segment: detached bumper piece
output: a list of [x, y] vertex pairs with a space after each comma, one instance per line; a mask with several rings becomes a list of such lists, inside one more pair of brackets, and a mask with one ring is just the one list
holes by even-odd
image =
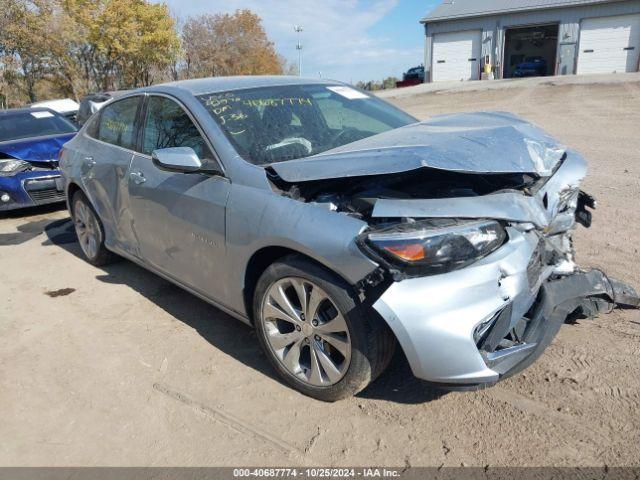
[[500, 379], [506, 378], [524, 370], [540, 356], [552, 341], [567, 318], [573, 315], [583, 315], [592, 319], [602, 313], [608, 313], [617, 306], [631, 308], [640, 306], [640, 299], [637, 292], [629, 285], [607, 277], [604, 273], [598, 270], [592, 270], [549, 281], [542, 286], [537, 301], [529, 312], [514, 327], [510, 327], [511, 310], [508, 306], [479, 331], [476, 336], [478, 348], [488, 367], [500, 374]]

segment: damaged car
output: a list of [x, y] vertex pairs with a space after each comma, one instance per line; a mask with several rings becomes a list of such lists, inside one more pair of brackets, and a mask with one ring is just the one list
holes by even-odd
[[238, 77], [181, 81], [131, 92], [103, 107], [63, 149], [61, 162], [68, 204], [84, 256], [96, 266], [120, 256], [139, 264], [254, 327], [267, 359], [287, 384], [312, 397], [330, 402], [358, 393], [384, 371], [398, 345], [417, 378], [448, 389], [483, 388], [524, 369], [543, 353], [567, 318], [579, 315], [594, 317], [619, 305], [637, 307], [639, 298], [633, 288], [597, 270], [581, 269], [575, 262], [571, 234], [578, 224], [589, 228], [596, 202], [579, 187], [587, 172], [585, 159], [531, 124], [509, 113], [475, 113], [441, 116], [422, 122], [369, 94], [341, 83], [286, 77]]
[[33, 107], [22, 109], [0, 110], [0, 211], [13, 210], [33, 206], [64, 202], [66, 197], [58, 168], [58, 156], [63, 144], [75, 136], [77, 128], [71, 121], [51, 109], [40, 107]]

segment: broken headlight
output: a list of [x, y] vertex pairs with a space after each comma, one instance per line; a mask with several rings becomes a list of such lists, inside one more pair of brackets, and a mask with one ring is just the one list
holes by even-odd
[[501, 224], [495, 221], [476, 221], [444, 222], [421, 221], [413, 223], [403, 223], [386, 229], [370, 232], [362, 239], [366, 247], [389, 263], [408, 274], [420, 274], [439, 273], [461, 268], [493, 252], [503, 244], [507, 235]]
[[22, 160], [10, 159], [0, 159], [0, 176], [10, 176], [20, 172], [26, 170], [30, 167], [29, 163]]

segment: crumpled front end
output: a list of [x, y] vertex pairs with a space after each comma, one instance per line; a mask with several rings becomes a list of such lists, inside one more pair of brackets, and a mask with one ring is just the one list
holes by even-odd
[[35, 169], [17, 173], [11, 176], [5, 177], [0, 177], [0, 211], [14, 210], [29, 207], [64, 202], [65, 198], [60, 171], [56, 169]]
[[601, 312], [608, 312], [617, 304], [638, 306], [638, 295], [631, 287], [611, 279], [598, 270], [583, 271], [574, 264], [571, 234], [577, 222], [589, 227], [594, 200], [578, 188], [586, 172], [585, 161], [574, 152], [569, 152], [563, 164], [544, 185], [526, 195], [521, 192], [503, 192], [483, 197], [447, 199], [407, 200], [385, 200], [376, 204], [373, 215], [383, 217], [399, 214], [421, 217], [454, 217], [499, 219], [506, 224], [507, 239], [502, 247], [468, 267], [435, 275], [405, 278], [397, 271], [395, 280], [373, 305], [394, 332], [416, 376], [427, 381], [453, 388], [488, 385], [527, 367], [544, 351], [569, 315], [580, 314], [592, 317]]
[[356, 241], [362, 252], [381, 267], [359, 283], [362, 299], [373, 306], [393, 330], [416, 376], [434, 383], [456, 386], [487, 385], [524, 368], [544, 350], [569, 314], [594, 316], [619, 304], [638, 306], [638, 295], [631, 287], [610, 279], [600, 271], [583, 272], [575, 263], [571, 235], [577, 223], [589, 228], [596, 201], [579, 187], [587, 172], [586, 162], [576, 151], [566, 148], [538, 128], [508, 113], [476, 113], [445, 116], [377, 135], [310, 158], [273, 165], [267, 171], [274, 190], [285, 196], [364, 221], [368, 225]]
[[62, 182], [61, 174], [58, 168], [58, 157], [60, 149], [64, 143], [71, 139], [75, 134], [5, 142], [0, 144], [0, 211], [4, 211], [61, 202], [65, 200]]

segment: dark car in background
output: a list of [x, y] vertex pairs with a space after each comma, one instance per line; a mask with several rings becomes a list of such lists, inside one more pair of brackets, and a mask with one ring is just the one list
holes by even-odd
[[410, 69], [405, 73], [403, 75], [403, 81], [416, 80], [420, 83], [424, 82], [425, 75], [425, 71], [424, 66], [417, 66], [419, 67], [414, 67]]
[[65, 197], [60, 180], [60, 173], [58, 169], [58, 157], [60, 150], [65, 143], [75, 136], [77, 128], [70, 120], [48, 108], [27, 108], [0, 111], [0, 211], [65, 201]]
[[514, 71], [513, 76], [517, 78], [527, 77], [542, 76], [547, 76], [547, 63], [545, 59], [541, 57], [535, 56], [537, 57], [527, 57], [524, 62], [517, 65]]
[[425, 70], [423, 65], [411, 68], [403, 74], [403, 80], [396, 82], [396, 88], [400, 88], [418, 85], [425, 82]]
[[93, 93], [88, 94], [81, 99], [79, 109], [77, 116], [77, 122], [81, 127], [91, 116], [91, 115], [101, 109], [106, 103], [123, 95], [129, 92], [128, 90], [123, 90], [119, 91], [109, 91]]

